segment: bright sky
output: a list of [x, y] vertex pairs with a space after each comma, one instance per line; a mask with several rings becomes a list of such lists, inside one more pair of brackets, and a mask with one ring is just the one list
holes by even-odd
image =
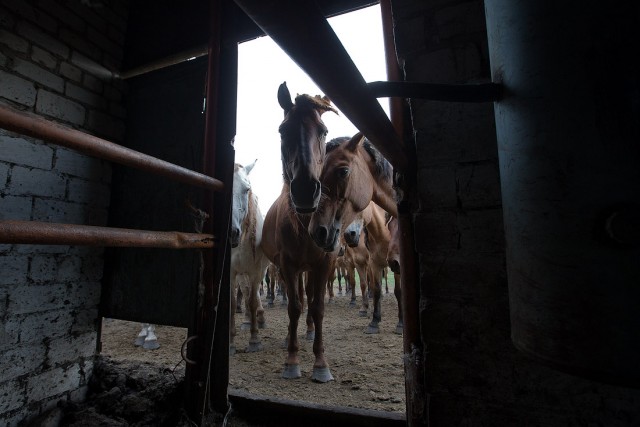
[[[258, 195], [263, 216], [282, 190], [282, 169], [280, 155], [280, 140], [278, 128], [283, 119], [283, 111], [277, 102], [277, 89], [282, 82], [286, 81], [292, 97], [304, 93], [312, 95], [323, 94], [306, 74], [267, 36], [239, 45], [238, 99], [237, 128], [235, 142], [236, 162], [245, 165], [259, 159], [249, 176], [253, 192]], [[385, 65], [380, 8], [375, 5], [370, 7], [329, 19], [330, 24], [367, 82], [387, 80]], [[322, 117], [329, 131], [327, 141], [339, 136], [351, 136], [358, 131], [343, 115], [326, 112]], [[389, 114], [387, 99], [381, 99], [382, 108]]]

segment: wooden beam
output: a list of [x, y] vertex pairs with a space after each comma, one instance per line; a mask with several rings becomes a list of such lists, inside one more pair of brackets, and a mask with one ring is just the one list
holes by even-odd
[[311, 77], [318, 86], [346, 116], [378, 149], [397, 170], [403, 171], [408, 167], [409, 163], [402, 141], [382, 108], [369, 89], [364, 79], [315, 2], [308, 2], [296, 0], [235, 0], [242, 10], [268, 35]]

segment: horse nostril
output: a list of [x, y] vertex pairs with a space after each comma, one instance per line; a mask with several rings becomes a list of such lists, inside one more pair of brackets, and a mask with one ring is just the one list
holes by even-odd
[[314, 239], [315, 239], [317, 243], [323, 244], [326, 242], [328, 235], [328, 229], [324, 226], [317, 226], [315, 230], [314, 235]]

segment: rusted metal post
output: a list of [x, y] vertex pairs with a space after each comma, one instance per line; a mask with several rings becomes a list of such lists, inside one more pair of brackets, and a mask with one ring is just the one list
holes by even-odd
[[0, 104], [0, 127], [11, 131], [43, 140], [58, 145], [75, 150], [84, 154], [139, 169], [166, 177], [170, 179], [204, 188], [220, 191], [224, 188], [224, 183], [216, 179], [185, 168], [130, 149], [100, 138], [14, 109]]
[[210, 234], [187, 233], [171, 231], [172, 232], [140, 230], [57, 223], [48, 223], [29, 221], [0, 220], [0, 243], [17, 244], [73, 245], [101, 247], [140, 247], [181, 249], [214, 248], [214, 237]]
[[[227, 409], [229, 322], [228, 281], [229, 247], [227, 238], [231, 207], [231, 185], [216, 193], [206, 192], [203, 196], [204, 209], [212, 220], [205, 222], [203, 231], [219, 237], [217, 246], [211, 250], [203, 251], [200, 286], [194, 314], [194, 321], [188, 335], [198, 337], [189, 351], [189, 358], [196, 360], [196, 364], [188, 366], [186, 377], [187, 390], [185, 404], [190, 417], [198, 425], [209, 424], [214, 411], [223, 412]], [[210, 0], [210, 36], [208, 48], [208, 64], [206, 86], [206, 100], [203, 171], [206, 176], [223, 176], [225, 180], [232, 181], [234, 155], [232, 145], [233, 134], [229, 136], [219, 130], [230, 126], [235, 134], [235, 121], [225, 124], [223, 114], [236, 114], [219, 107], [226, 104], [221, 101], [220, 88], [223, 44], [222, 40], [226, 9], [222, 6], [226, 0]], [[225, 89], [235, 91], [237, 87], [225, 79]], [[219, 357], [226, 350], [226, 355]]]
[[[405, 382], [406, 412], [406, 422], [408, 426], [422, 425], [425, 420], [426, 396], [424, 388], [424, 364], [419, 318], [419, 269], [416, 261], [418, 256], [415, 250], [413, 220], [412, 210], [416, 208], [412, 201], [416, 194], [416, 153], [412, 132], [406, 132], [405, 121], [409, 122], [406, 100], [394, 96], [390, 101], [390, 114], [394, 127], [403, 138], [403, 149], [409, 161], [405, 170], [395, 173], [396, 185], [400, 188], [403, 199], [398, 202], [398, 224], [400, 233], [401, 295], [403, 326], [403, 347]], [[402, 78], [394, 43], [392, 12], [390, 0], [381, 0], [380, 4], [383, 23], [383, 33], [388, 79], [390, 84], [401, 83]]]

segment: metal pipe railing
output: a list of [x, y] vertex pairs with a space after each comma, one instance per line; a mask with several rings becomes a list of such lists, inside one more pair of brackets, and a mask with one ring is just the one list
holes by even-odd
[[115, 74], [116, 77], [124, 80], [162, 69], [192, 59], [207, 55], [208, 53], [208, 46], [206, 43], [205, 45], [197, 46], [191, 49], [171, 55], [149, 63]]
[[208, 176], [136, 151], [68, 127], [16, 110], [5, 105], [0, 105], [0, 127], [18, 133], [36, 138], [80, 152], [87, 155], [100, 158], [163, 176], [181, 182], [212, 190], [221, 191], [224, 186], [223, 182]]
[[0, 220], [0, 243], [42, 244], [49, 245], [72, 245], [102, 247], [137, 247], [183, 249], [203, 249], [215, 247], [214, 236], [210, 234], [139, 230], [81, 225], [30, 221]]

